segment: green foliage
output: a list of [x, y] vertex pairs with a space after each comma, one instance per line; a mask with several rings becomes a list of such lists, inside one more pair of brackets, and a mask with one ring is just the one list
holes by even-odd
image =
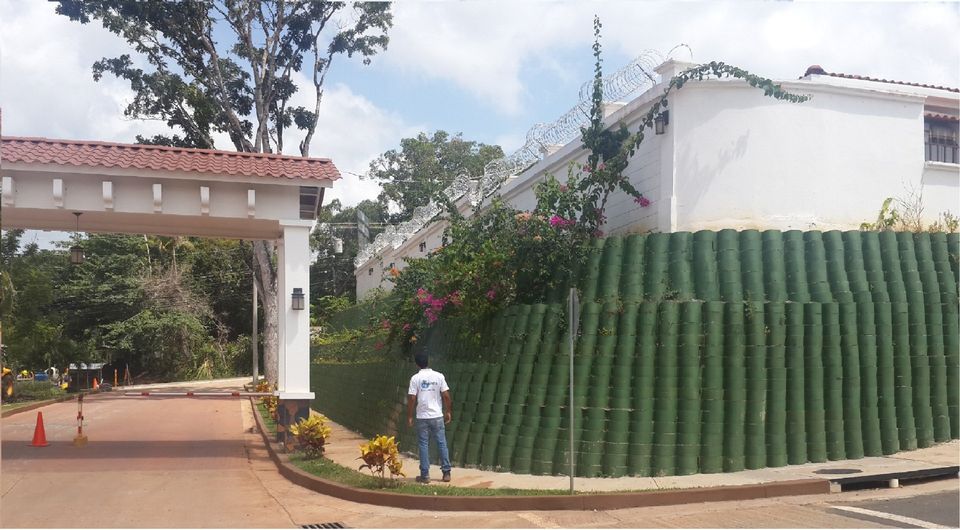
[[391, 339], [401, 339], [405, 343], [416, 342], [418, 334], [442, 316], [461, 315], [476, 325], [503, 308], [516, 303], [525, 303], [542, 298], [550, 291], [566, 285], [585, 250], [585, 236], [580, 230], [559, 224], [558, 217], [548, 217], [546, 212], [520, 212], [495, 199], [489, 208], [468, 219], [452, 221], [447, 231], [450, 243], [430, 256], [408, 260], [408, 266], [397, 278], [384, 326], [391, 330]]
[[942, 212], [934, 222], [926, 224], [923, 220], [923, 204], [922, 197], [919, 192], [914, 192], [904, 199], [886, 198], [882, 204], [876, 220], [872, 222], [865, 222], [860, 225], [861, 230], [893, 231], [930, 232], [943, 232], [954, 233], [960, 231], [960, 218], [948, 211]]
[[[374, 237], [382, 230], [382, 225], [388, 214], [377, 202], [365, 200], [354, 206], [343, 206], [337, 198], [328, 204], [322, 207], [318, 215], [316, 228], [311, 235], [311, 248], [317, 252], [318, 257], [311, 265], [310, 271], [311, 279], [310, 295], [312, 300], [318, 300], [325, 296], [346, 297], [351, 301], [355, 300], [356, 286], [353, 261], [357, 254], [359, 247], [357, 223], [357, 211], [363, 212], [371, 224], [369, 236]], [[344, 250], [339, 254], [335, 253], [334, 238], [340, 239]], [[323, 306], [318, 308], [323, 311]]]
[[[138, 137], [139, 142], [187, 147], [213, 148], [215, 132], [227, 132], [238, 151], [255, 152], [270, 151], [272, 140], [282, 152], [283, 130], [294, 126], [311, 134], [316, 127], [318, 107], [324, 78], [335, 56], [361, 56], [365, 64], [389, 43], [386, 31], [393, 25], [389, 3], [375, 2], [348, 5], [343, 2], [312, 1], [281, 2], [265, 0], [248, 2], [184, 0], [179, 2], [111, 0], [58, 0], [57, 13], [84, 24], [98, 19], [107, 30], [122, 37], [147, 63], [149, 70], [126, 54], [97, 61], [92, 69], [95, 81], [108, 74], [128, 81], [135, 95], [125, 110], [125, 116], [140, 119], [160, 119], [183, 135]], [[287, 105], [297, 91], [294, 76], [301, 73], [312, 78], [317, 90], [316, 105], [311, 108]]]
[[388, 334], [386, 330], [366, 327], [323, 333], [312, 338], [311, 357], [313, 363], [328, 362], [342, 363], [347, 362], [357, 362], [383, 358], [389, 355], [390, 349], [387, 345]]
[[384, 153], [370, 164], [370, 176], [382, 182], [382, 191], [377, 199], [385, 212], [388, 208], [400, 211], [390, 216], [389, 223], [400, 223], [411, 218], [416, 207], [426, 205], [432, 200], [443, 201], [442, 191], [460, 175], [477, 178], [483, 174], [485, 165], [491, 161], [504, 157], [501, 147], [463, 139], [461, 134], [452, 136], [444, 130], [437, 130], [431, 137], [422, 132], [413, 138], [402, 138], [400, 150], [393, 149]]
[[106, 361], [128, 366], [135, 375], [145, 372], [156, 378], [203, 378], [229, 376], [248, 372], [251, 358], [249, 337], [250, 297], [249, 246], [233, 241], [110, 235], [93, 235], [81, 240], [87, 252], [83, 265], [71, 266], [64, 251], [41, 250], [32, 244], [20, 249], [16, 234], [6, 233], [3, 239], [3, 261], [18, 294], [8, 317], [4, 321], [5, 360], [9, 365], [34, 369], [56, 366], [62, 369], [70, 362]]
[[11, 401], [16, 402], [37, 401], [57, 398], [64, 395], [65, 391], [55, 384], [47, 381], [16, 381], [14, 384], [14, 396], [12, 400], [4, 399], [5, 403]]

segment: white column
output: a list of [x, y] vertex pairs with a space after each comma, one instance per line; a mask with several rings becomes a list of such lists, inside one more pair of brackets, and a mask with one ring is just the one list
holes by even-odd
[[[309, 237], [312, 221], [291, 220], [279, 222], [283, 235], [278, 247], [279, 346], [278, 395], [281, 399], [313, 399], [314, 395], [310, 390], [310, 323], [309, 276], [310, 256]], [[304, 294], [304, 310], [292, 310], [292, 295], [294, 288], [301, 288]]]

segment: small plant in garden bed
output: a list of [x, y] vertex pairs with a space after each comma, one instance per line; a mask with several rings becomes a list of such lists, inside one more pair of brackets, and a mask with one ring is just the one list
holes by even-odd
[[379, 477], [379, 481], [382, 487], [387, 484], [385, 474], [389, 469], [391, 479], [405, 475], [402, 471], [402, 461], [399, 453], [399, 449], [394, 437], [388, 437], [384, 435], [378, 435], [368, 442], [360, 446], [361, 454], [359, 458], [365, 462], [358, 469], [369, 468], [372, 474]]
[[[261, 398], [261, 403], [265, 406], [270, 417], [274, 420], [276, 420], [278, 415], [277, 408], [280, 400], [275, 396], [265, 396]], [[256, 392], [273, 392], [273, 387], [269, 382], [265, 381], [259, 381], [256, 387]]]
[[256, 406], [264, 423], [264, 426], [268, 433], [274, 437], [276, 437], [277, 431], [276, 429], [277, 425], [275, 419], [271, 416], [267, 407], [264, 403], [258, 402]]
[[331, 434], [331, 429], [327, 424], [328, 418], [320, 414], [315, 414], [301, 420], [290, 427], [290, 432], [297, 437], [299, 443], [307, 458], [317, 458], [322, 456], [324, 452], [324, 447]]

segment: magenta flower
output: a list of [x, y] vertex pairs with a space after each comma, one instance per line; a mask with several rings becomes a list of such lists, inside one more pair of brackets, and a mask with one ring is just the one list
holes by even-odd
[[402, 328], [404, 332], [408, 332], [411, 328], [411, 326], [408, 322], [407, 324], [404, 324], [403, 328]]
[[550, 219], [549, 223], [551, 227], [555, 227], [562, 226], [565, 224], [566, 220], [563, 218], [557, 215], [553, 215]]
[[384, 329], [389, 329], [391, 325], [391, 324], [389, 320], [384, 319], [381, 323], [381, 327]]
[[492, 301], [495, 297], [497, 292], [493, 289], [491, 289], [487, 291], [486, 295], [487, 299]]
[[634, 202], [638, 204], [642, 207], [646, 207], [650, 205], [651, 201], [645, 197], [641, 195], [641, 196], [634, 199]]
[[605, 163], [601, 162], [597, 167], [597, 170], [602, 171], [605, 169]]

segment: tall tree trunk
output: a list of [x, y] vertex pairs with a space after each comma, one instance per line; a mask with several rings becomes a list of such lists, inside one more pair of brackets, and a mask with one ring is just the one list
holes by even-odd
[[264, 376], [272, 385], [276, 385], [278, 380], [279, 342], [279, 308], [277, 292], [277, 275], [276, 266], [273, 259], [273, 241], [254, 241], [253, 248], [256, 265], [256, 272], [255, 277], [259, 291], [261, 295], [260, 300], [264, 312], [263, 333], [263, 352]]

